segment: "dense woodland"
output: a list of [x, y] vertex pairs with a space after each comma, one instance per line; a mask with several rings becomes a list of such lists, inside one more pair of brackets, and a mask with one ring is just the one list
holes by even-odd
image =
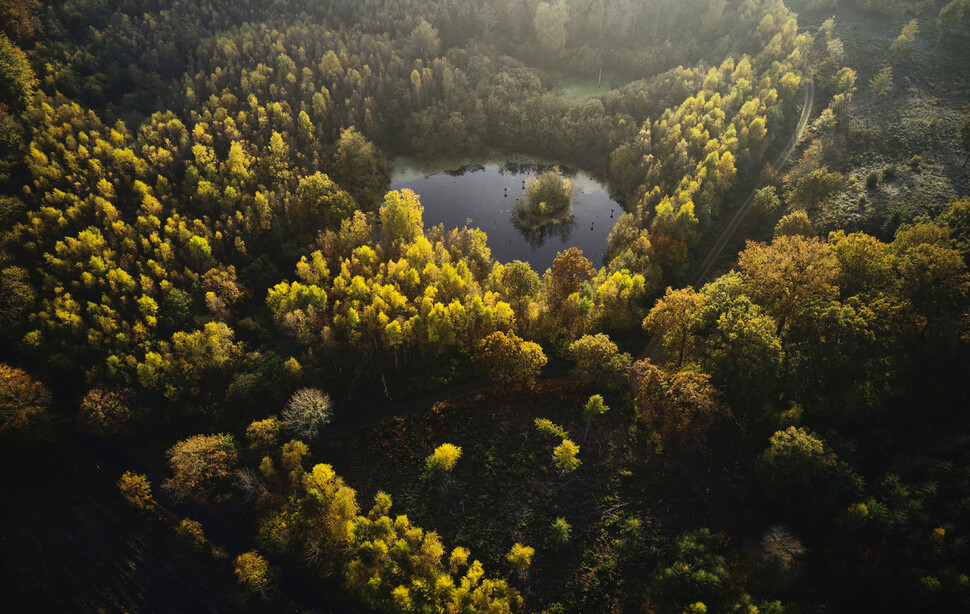
[[[44, 460], [52, 441], [82, 446], [113, 471], [111, 498], [129, 501], [124, 531], [152, 534], [165, 527], [178, 548], [214, 562], [211, 610], [325, 611], [339, 606], [310, 603], [282, 579], [295, 575], [347, 611], [440, 612], [679, 612], [965, 611], [970, 608], [970, 429], [965, 410], [970, 348], [970, 2], [928, 0], [600, 0], [235, 0], [3, 0], [0, 9], [0, 436], [4, 458]], [[499, 151], [547, 157], [601, 176], [622, 206], [598, 271], [577, 247], [562, 251], [545, 271], [493, 258], [484, 230], [425, 225], [419, 194], [390, 190], [390, 157], [471, 155]], [[601, 82], [604, 70], [625, 79], [604, 93], [573, 99], [554, 91], [563, 77]], [[697, 269], [738, 210], [748, 212], [710, 276]], [[208, 522], [241, 527], [253, 548], [218, 542], [188, 510], [204, 510]], [[5, 582], [18, 600], [13, 551]]]

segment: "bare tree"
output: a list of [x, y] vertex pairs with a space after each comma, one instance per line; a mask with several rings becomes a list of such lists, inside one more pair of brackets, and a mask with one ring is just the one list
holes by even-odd
[[310, 388], [304, 388], [294, 393], [281, 414], [282, 419], [286, 427], [293, 435], [305, 440], [313, 440], [318, 434], [320, 429], [332, 420], [332, 404], [329, 396], [318, 389]]

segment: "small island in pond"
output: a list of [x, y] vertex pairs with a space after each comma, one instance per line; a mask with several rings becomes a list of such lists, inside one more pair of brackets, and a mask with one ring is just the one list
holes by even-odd
[[539, 175], [528, 182], [525, 196], [517, 202], [512, 209], [513, 221], [518, 228], [535, 229], [550, 224], [559, 223], [571, 217], [574, 193], [574, 188], [571, 181], [565, 177], [559, 167], [554, 168]]

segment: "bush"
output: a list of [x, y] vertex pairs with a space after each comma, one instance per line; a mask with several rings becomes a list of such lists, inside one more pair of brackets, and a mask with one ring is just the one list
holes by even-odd
[[876, 171], [872, 171], [867, 175], [866, 182], [867, 189], [874, 190], [878, 187], [879, 183], [879, 175]]
[[884, 181], [893, 181], [897, 178], [898, 174], [898, 167], [894, 164], [889, 164], [882, 169], [882, 177]]

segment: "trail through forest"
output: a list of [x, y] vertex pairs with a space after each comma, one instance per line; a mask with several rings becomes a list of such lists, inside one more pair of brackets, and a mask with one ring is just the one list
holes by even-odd
[[[742, 223], [751, 208], [758, 185], [750, 193], [745, 201], [732, 218], [695, 272], [690, 284], [695, 289], [699, 287], [710, 272], [714, 264], [721, 256], [726, 246]], [[781, 169], [788, 161], [795, 147], [801, 139], [807, 126], [814, 104], [815, 88], [814, 79], [809, 79], [806, 88], [805, 98], [799, 121], [789, 142], [772, 164], [772, 168], [776, 170]], [[650, 358], [655, 364], [662, 361], [661, 337], [659, 334], [653, 334], [639, 355], [638, 359]]]

